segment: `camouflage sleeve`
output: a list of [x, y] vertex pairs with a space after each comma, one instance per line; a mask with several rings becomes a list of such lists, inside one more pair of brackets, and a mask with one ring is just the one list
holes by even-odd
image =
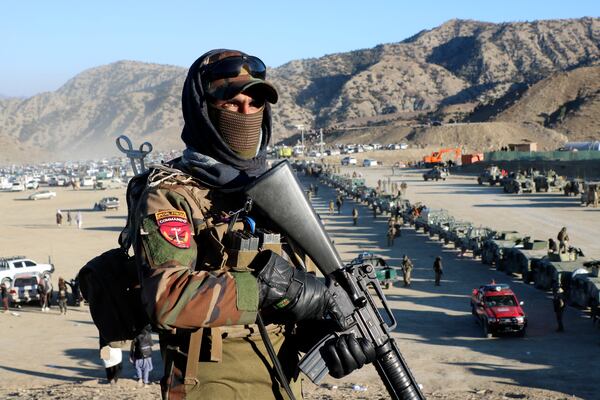
[[141, 272], [143, 300], [150, 316], [158, 326], [164, 329], [210, 327], [255, 323], [258, 305], [258, 287], [256, 279], [248, 272], [224, 272], [194, 271], [199, 247], [204, 243], [197, 243], [194, 237], [203, 221], [197, 200], [190, 198], [188, 192], [162, 189], [154, 189], [148, 193], [147, 197], [142, 203], [147, 208], [140, 211], [142, 217], [140, 234]]

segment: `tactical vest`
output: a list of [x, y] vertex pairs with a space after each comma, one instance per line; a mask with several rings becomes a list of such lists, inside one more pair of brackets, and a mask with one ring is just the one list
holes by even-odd
[[[218, 272], [225, 271], [251, 271], [248, 267], [261, 250], [270, 250], [278, 254], [299, 268], [315, 271], [314, 263], [307, 257], [302, 255], [294, 244], [269, 227], [268, 221], [252, 220], [245, 214], [243, 198], [234, 199], [234, 195], [206, 188], [191, 176], [177, 169], [162, 165], [152, 167], [147, 176], [143, 190], [133, 181], [128, 189], [128, 205], [130, 209], [128, 220], [128, 226], [121, 235], [121, 241], [125, 244], [132, 242], [136, 253], [141, 253], [141, 221], [146, 216], [141, 203], [149, 191], [158, 190], [175, 191], [183, 197], [192, 210], [188, 217], [194, 220], [194, 239], [198, 243], [195, 270]], [[223, 343], [232, 340], [242, 338], [260, 338], [260, 333], [256, 324], [203, 328], [193, 331], [176, 329], [170, 332], [162, 334], [162, 340], [168, 344], [163, 355], [166, 364], [185, 357], [185, 372], [178, 371], [185, 385], [191, 387], [195, 384], [198, 360], [218, 362], [222, 361]], [[284, 327], [280, 325], [268, 325], [267, 330], [270, 336], [284, 334]], [[146, 261], [138, 259], [138, 264]]]

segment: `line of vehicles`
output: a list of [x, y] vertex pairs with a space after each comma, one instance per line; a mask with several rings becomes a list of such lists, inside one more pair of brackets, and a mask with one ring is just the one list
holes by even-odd
[[[478, 226], [467, 221], [457, 220], [444, 209], [430, 209], [422, 205], [413, 205], [411, 210], [403, 212], [403, 220], [432, 237], [437, 237], [446, 244], [451, 244], [463, 254], [471, 253], [474, 258], [480, 258], [483, 264], [495, 266], [497, 270], [504, 271], [507, 275], [519, 277], [525, 282], [545, 291], [550, 290], [555, 291], [561, 288], [565, 291], [567, 300], [571, 305], [582, 308], [588, 308], [600, 314], [600, 279], [598, 275], [600, 267], [600, 261], [586, 257], [581, 249], [572, 247], [562, 252], [557, 251], [556, 246], [548, 240], [536, 239], [515, 231], [499, 231], [486, 227]], [[498, 314], [485, 309], [485, 304], [479, 304], [484, 310], [474, 307], [474, 314], [478, 316], [486, 334], [495, 332], [493, 328], [497, 325]], [[504, 327], [513, 330], [522, 325], [519, 319], [503, 322], [509, 325], [513, 323], [519, 325]], [[517, 315], [521, 311], [515, 307], [514, 311]]]
[[553, 170], [541, 171], [533, 169], [526, 171], [514, 171], [510, 172], [493, 165], [488, 167], [478, 176], [477, 181], [479, 185], [487, 184], [501, 187], [505, 193], [512, 193], [516, 194], [529, 193], [551, 192], [562, 193], [566, 196], [581, 196], [581, 204], [585, 206], [591, 205], [597, 208], [600, 197], [600, 182], [586, 181], [582, 179], [575, 179], [569, 180], [558, 174]]
[[[536, 239], [515, 231], [500, 231], [455, 218], [443, 209], [430, 209], [422, 204], [411, 204], [408, 200], [401, 197], [378, 192], [364, 185], [364, 180], [340, 176], [333, 174], [322, 174], [321, 181], [342, 191], [345, 195], [370, 205], [380, 205], [380, 212], [400, 215], [404, 223], [435, 237], [447, 244], [451, 244], [465, 256], [468, 252], [475, 258], [480, 258], [483, 264], [495, 266], [497, 270], [504, 271], [507, 275], [519, 277], [525, 282], [545, 291], [563, 288], [568, 304], [600, 314], [600, 260], [592, 259], [585, 256], [582, 250], [571, 246], [565, 252], [558, 252], [549, 240]], [[520, 302], [510, 287], [493, 282], [474, 289], [471, 294], [471, 312], [480, 324], [485, 337], [502, 333], [514, 333], [518, 335], [525, 335], [527, 324], [527, 318]]]

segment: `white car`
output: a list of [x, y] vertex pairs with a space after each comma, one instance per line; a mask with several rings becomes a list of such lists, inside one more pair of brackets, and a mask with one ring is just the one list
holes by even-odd
[[10, 191], [15, 192], [23, 191], [25, 190], [25, 186], [23, 183], [19, 182], [13, 182], [12, 186], [10, 190]]
[[43, 275], [50, 275], [55, 269], [53, 264], [39, 264], [32, 260], [19, 256], [14, 257], [0, 258], [0, 284], [4, 284], [8, 287], [11, 286], [16, 274], [25, 273], [39, 273]]
[[35, 190], [38, 189], [39, 185], [39, 182], [36, 180], [31, 180], [26, 183], [26, 189], [31, 189]]
[[43, 191], [39, 191], [32, 194], [27, 198], [30, 200], [35, 200], [50, 199], [56, 197], [56, 193], [52, 191], [48, 190], [41, 190]]
[[379, 165], [377, 164], [379, 163], [375, 160], [371, 159], [364, 159], [363, 162], [363, 167], [371, 167]]
[[357, 163], [357, 162], [356, 158], [352, 157], [345, 157], [341, 160], [341, 164], [344, 165], [356, 165]]

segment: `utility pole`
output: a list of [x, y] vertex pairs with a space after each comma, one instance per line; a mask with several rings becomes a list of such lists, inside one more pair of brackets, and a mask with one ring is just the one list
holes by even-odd
[[323, 146], [324, 148], [323, 135], [323, 129], [321, 128], [319, 129], [320, 137], [320, 152], [322, 156], [324, 151]]

